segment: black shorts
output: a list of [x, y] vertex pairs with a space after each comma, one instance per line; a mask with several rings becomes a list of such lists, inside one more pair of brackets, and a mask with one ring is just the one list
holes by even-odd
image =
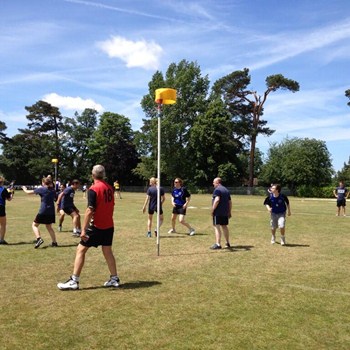
[[61, 209], [68, 215], [71, 215], [74, 211], [77, 212], [77, 208], [74, 206], [72, 207], [66, 207]]
[[[157, 208], [149, 208], [148, 210], [148, 214], [151, 215], [153, 215], [156, 211], [157, 213]], [[164, 214], [163, 213], [163, 211], [161, 207], [160, 209], [160, 215]]]
[[229, 220], [228, 216], [213, 216], [213, 223], [214, 227], [216, 225], [220, 225], [227, 226], [229, 222]]
[[172, 213], [175, 214], [182, 215], [186, 215], [186, 208], [184, 208], [181, 206], [176, 206], [174, 207], [173, 208]]
[[85, 242], [81, 239], [80, 244], [86, 247], [96, 247], [96, 248], [101, 245], [102, 246], [112, 246], [114, 233], [114, 227], [106, 229], [99, 229], [93, 226], [92, 226], [87, 229], [86, 233], [89, 237], [89, 239]]
[[344, 198], [340, 200], [337, 200], [337, 205], [336, 203], [337, 207], [345, 207], [346, 205], [346, 199]]
[[34, 220], [35, 223], [39, 224], [43, 224], [47, 225], [55, 223], [55, 215], [49, 215], [37, 214], [37, 215]]
[[6, 207], [1, 205], [0, 208], [0, 217], [5, 217], [6, 215], [5, 208]]

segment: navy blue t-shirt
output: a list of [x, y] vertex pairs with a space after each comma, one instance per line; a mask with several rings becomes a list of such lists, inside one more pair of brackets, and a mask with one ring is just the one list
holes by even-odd
[[348, 191], [345, 187], [338, 187], [336, 188], [337, 198], [338, 200], [342, 200], [345, 199]]
[[216, 197], [220, 197], [220, 200], [218, 205], [214, 211], [214, 216], [225, 216], [225, 217], [229, 216], [229, 202], [231, 201], [231, 197], [229, 192], [225, 186], [219, 185], [214, 190], [212, 203], [213, 203]]
[[54, 203], [56, 195], [54, 188], [48, 188], [43, 186], [38, 188], [34, 189], [34, 193], [41, 196], [41, 205], [39, 210], [39, 214], [44, 215], [55, 215], [55, 208]]
[[180, 206], [182, 207], [186, 202], [186, 198], [190, 197], [191, 196], [187, 189], [184, 187], [182, 187], [178, 189], [176, 188], [174, 188], [172, 192], [172, 195], [174, 199], [174, 202], [176, 206]]
[[75, 192], [73, 188], [71, 187], [67, 187], [63, 192], [64, 194], [62, 198], [61, 208], [70, 208], [74, 207], [74, 198]]
[[[157, 208], [157, 187], [153, 186], [150, 186], [147, 191], [147, 195], [150, 197], [149, 202], [149, 209], [152, 210], [156, 210]], [[161, 197], [164, 196], [164, 190], [161, 186], [160, 188], [160, 195]], [[160, 207], [161, 209], [161, 206]]]
[[264, 203], [264, 205], [269, 205], [272, 209], [272, 213], [276, 214], [280, 214], [286, 212], [287, 208], [287, 205], [289, 205], [289, 200], [287, 196], [280, 193], [278, 197], [273, 197], [275, 196], [271, 195], [265, 198]]
[[9, 199], [11, 196], [9, 192], [8, 193], [7, 189], [1, 186], [0, 187], [0, 205], [5, 206], [6, 204], [6, 199]]

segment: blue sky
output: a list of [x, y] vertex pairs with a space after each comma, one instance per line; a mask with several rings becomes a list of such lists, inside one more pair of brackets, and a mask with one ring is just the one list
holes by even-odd
[[350, 112], [344, 92], [350, 88], [350, 0], [344, 0], [250, 0], [205, 0], [201, 1], [131, 0], [0, 0], [0, 120], [6, 122], [8, 135], [13, 135], [27, 124], [25, 106], [30, 106], [42, 99], [58, 107], [64, 116], [73, 116], [74, 112], [89, 108], [122, 114], [129, 118], [135, 131], [142, 125], [143, 114], [140, 105], [141, 98], [148, 92], [148, 84], [156, 70], [166, 71], [169, 64], [184, 59], [197, 62], [212, 83], [219, 78], [234, 71], [249, 67], [252, 78], [251, 88], [263, 95], [266, 76], [279, 73], [300, 83], [300, 92], [277, 92], [270, 95], [266, 103], [264, 118], [275, 132], [271, 137], [258, 137], [258, 147], [265, 153], [272, 142], [279, 142], [287, 137], [314, 138], [325, 141], [332, 157], [335, 170], [340, 170], [350, 155]]

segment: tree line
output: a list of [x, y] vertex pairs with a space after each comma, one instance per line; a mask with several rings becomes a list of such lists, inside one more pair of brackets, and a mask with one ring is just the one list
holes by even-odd
[[[18, 130], [18, 134], [11, 137], [6, 136], [6, 124], [0, 121], [0, 142], [2, 150], [0, 157], [0, 172], [8, 179], [15, 179], [19, 183], [37, 183], [42, 175], [53, 173], [52, 159], [58, 159], [58, 174], [61, 179], [79, 178], [84, 182], [89, 182], [92, 165], [99, 163], [104, 165], [110, 181], [117, 179], [124, 185], [144, 185], [146, 179], [156, 175], [157, 157], [158, 114], [154, 99], [156, 89], [165, 87], [177, 89], [177, 103], [171, 106], [163, 105], [161, 113], [161, 170], [162, 184], [170, 183], [173, 178], [180, 176], [192, 187], [200, 189], [210, 186], [213, 178], [219, 175], [228, 186], [252, 186], [256, 177], [263, 186], [273, 182], [280, 182], [294, 190], [301, 186], [325, 186], [331, 184], [333, 173], [330, 155], [324, 141], [313, 139], [286, 139], [279, 143], [272, 144], [265, 159], [256, 145], [258, 135], [270, 136], [275, 132], [268, 127], [264, 115], [264, 106], [270, 94], [278, 90], [299, 91], [299, 83], [280, 74], [268, 76], [265, 81], [266, 89], [261, 95], [250, 89], [251, 79], [248, 68], [233, 72], [217, 80], [211, 85], [208, 76], [203, 76], [197, 63], [184, 60], [170, 64], [165, 73], [156, 71], [148, 85], [148, 93], [141, 99], [141, 106], [144, 113], [143, 124], [139, 131], [132, 130], [129, 117], [111, 112], [98, 113], [95, 109], [86, 109], [69, 117], [64, 117], [58, 108], [42, 100], [26, 107], [28, 124], [26, 128]], [[350, 177], [350, 164], [344, 164], [343, 173], [336, 175]], [[350, 99], [350, 89], [344, 93]]]

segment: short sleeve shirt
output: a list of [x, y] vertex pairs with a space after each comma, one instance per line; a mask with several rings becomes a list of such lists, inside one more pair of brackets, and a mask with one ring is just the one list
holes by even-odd
[[74, 198], [75, 192], [73, 188], [71, 187], [67, 187], [63, 192], [64, 194], [62, 198], [62, 202], [61, 207], [64, 208], [69, 208], [74, 207]]
[[216, 197], [220, 197], [220, 200], [218, 205], [214, 211], [214, 216], [223, 216], [227, 217], [229, 214], [229, 202], [231, 201], [231, 197], [229, 192], [225, 186], [219, 185], [214, 189], [212, 202], [214, 202], [214, 201]]
[[188, 190], [184, 187], [182, 187], [178, 189], [176, 188], [174, 188], [172, 192], [172, 197], [173, 195], [175, 205], [179, 206], [183, 206], [186, 202], [186, 198], [190, 197], [191, 195]]
[[34, 193], [41, 196], [41, 205], [39, 210], [39, 214], [44, 215], [55, 215], [55, 210], [54, 203], [56, 194], [54, 189], [52, 188], [48, 188], [43, 186], [38, 188], [34, 189]]
[[[154, 210], [157, 208], [157, 187], [155, 186], [150, 186], [147, 191], [147, 195], [150, 197], [149, 204], [149, 209]], [[161, 186], [160, 189], [160, 196], [164, 196], [164, 190]]]

